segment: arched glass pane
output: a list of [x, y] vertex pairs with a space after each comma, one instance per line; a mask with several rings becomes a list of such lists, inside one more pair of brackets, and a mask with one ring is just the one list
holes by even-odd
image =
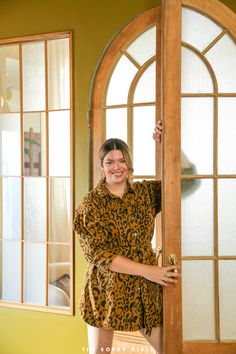
[[136, 87], [134, 95], [134, 103], [151, 102], [155, 102], [156, 98], [156, 62], [154, 62], [148, 67], [140, 78]]
[[217, 24], [207, 17], [191, 9], [182, 6], [182, 41], [190, 44], [194, 47], [202, 51], [223, 31]]
[[117, 109], [107, 109], [106, 112], [106, 139], [113, 138], [118, 138], [123, 140], [127, 143], [127, 109], [125, 108], [121, 108]]
[[109, 84], [107, 92], [106, 103], [108, 105], [123, 104], [127, 104], [128, 94], [131, 83], [138, 69], [132, 63], [125, 55], [122, 55], [115, 68], [112, 74]]
[[236, 92], [236, 45], [234, 41], [230, 35], [226, 34], [205, 54], [211, 64], [215, 72], [218, 83], [219, 92]]
[[181, 89], [183, 93], [206, 93], [213, 92], [213, 83], [209, 72], [205, 64], [199, 56], [191, 50], [185, 47], [182, 47], [182, 52], [181, 75]]
[[156, 55], [156, 26], [154, 26], [140, 35], [127, 49], [126, 51], [134, 58], [137, 63], [141, 66], [148, 60], [154, 56]]

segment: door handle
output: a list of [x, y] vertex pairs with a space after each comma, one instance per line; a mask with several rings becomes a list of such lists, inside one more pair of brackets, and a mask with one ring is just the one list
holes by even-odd
[[[171, 265], [176, 265], [178, 262], [178, 256], [176, 254], [172, 253], [171, 253], [168, 258], [168, 263]], [[175, 271], [173, 272], [178, 273], [178, 269], [177, 268], [173, 270]]]

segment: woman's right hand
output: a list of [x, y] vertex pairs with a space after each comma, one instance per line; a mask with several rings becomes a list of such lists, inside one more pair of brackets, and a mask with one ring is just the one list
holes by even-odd
[[179, 270], [181, 266], [177, 265], [161, 267], [152, 265], [143, 265], [142, 274], [139, 274], [148, 280], [159, 284], [166, 287], [173, 285], [177, 283], [177, 279], [182, 275], [178, 272], [178, 273], [174, 272], [175, 269]]

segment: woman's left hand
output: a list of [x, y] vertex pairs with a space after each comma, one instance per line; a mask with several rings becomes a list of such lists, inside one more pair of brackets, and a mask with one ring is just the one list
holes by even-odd
[[158, 121], [155, 127], [153, 134], [153, 138], [157, 143], [161, 143], [162, 139], [162, 122], [160, 121]]

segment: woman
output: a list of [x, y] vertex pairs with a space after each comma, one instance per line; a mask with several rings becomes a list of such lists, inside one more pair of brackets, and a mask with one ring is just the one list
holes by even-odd
[[[172, 271], [179, 266], [158, 267], [156, 263], [156, 256], [152, 249], [151, 243], [154, 227], [155, 217], [161, 208], [161, 181], [130, 182], [129, 177], [133, 170], [128, 145], [120, 139], [107, 139], [100, 149], [101, 167], [105, 176], [92, 191], [85, 196], [75, 212], [74, 228], [78, 233], [81, 246], [88, 264], [80, 305], [80, 309], [82, 317], [88, 325], [89, 354], [111, 351], [114, 330], [125, 331], [139, 331], [148, 341], [158, 353], [162, 353], [162, 286], [169, 286], [175, 284], [179, 275]], [[161, 122], [157, 123], [152, 137], [160, 143], [162, 129]]]

